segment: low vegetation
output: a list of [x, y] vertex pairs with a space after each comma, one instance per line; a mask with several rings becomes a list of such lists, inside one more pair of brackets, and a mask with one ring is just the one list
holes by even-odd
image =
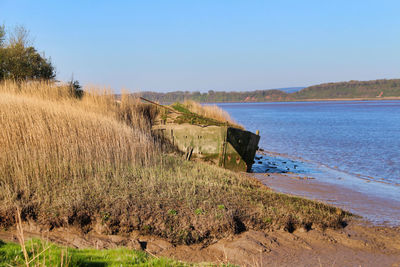
[[173, 121], [178, 124], [187, 123], [199, 125], [231, 126], [243, 129], [243, 127], [234, 122], [227, 112], [221, 109], [215, 105], [211, 106], [204, 106], [200, 104], [193, 101], [186, 101], [183, 103], [176, 102], [171, 106], [178, 114]]
[[187, 108], [187, 109], [194, 113], [204, 117], [213, 119], [222, 122], [228, 122], [233, 124], [236, 123], [230, 116], [228, 112], [227, 112], [215, 105], [202, 105], [196, 102], [188, 100], [187, 100], [183, 103]]
[[349, 214], [339, 209], [317, 202], [273, 192], [254, 179], [204, 163], [189, 162], [168, 153], [161, 143], [151, 134], [150, 126], [157, 113], [155, 108], [125, 94], [118, 103], [111, 92], [90, 90], [81, 98], [76, 98], [69, 87], [47, 82], [16, 83], [7, 81], [0, 84], [0, 148], [0, 227], [9, 227], [15, 224], [16, 208], [20, 209], [22, 220], [29, 220], [50, 228], [75, 226], [85, 233], [94, 230], [107, 234], [118, 234], [138, 231], [163, 237], [176, 244], [205, 243], [250, 229], [284, 229], [292, 231], [300, 227], [307, 229], [315, 227], [342, 227]]

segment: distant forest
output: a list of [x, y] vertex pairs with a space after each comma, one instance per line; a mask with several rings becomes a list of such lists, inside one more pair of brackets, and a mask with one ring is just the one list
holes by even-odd
[[307, 87], [297, 92], [287, 93], [278, 89], [268, 90], [245, 91], [241, 92], [209, 91], [205, 93], [198, 92], [178, 91], [165, 93], [151, 92], [147, 91], [138, 93], [137, 94], [149, 100], [165, 103], [181, 102], [185, 100], [192, 100], [203, 103], [212, 102], [252, 102], [287, 101], [309, 100], [316, 99], [330, 99], [353, 98], [374, 98], [378, 99], [386, 97], [400, 97], [400, 79], [381, 79], [383, 80], [363, 81], [352, 81], [346, 82], [328, 83]]

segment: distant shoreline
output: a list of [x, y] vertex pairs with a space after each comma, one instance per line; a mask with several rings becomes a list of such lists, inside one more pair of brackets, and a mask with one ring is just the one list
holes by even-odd
[[[311, 102], [330, 101], [366, 101], [385, 100], [400, 100], [400, 97], [382, 97], [378, 98], [337, 98], [319, 99], [297, 99], [293, 100], [277, 101], [265, 101], [268, 102]], [[242, 102], [245, 103], [247, 102]], [[256, 103], [258, 102], [253, 102]]]
[[332, 102], [337, 101], [372, 101], [393, 100], [400, 100], [400, 97], [382, 97], [380, 98], [339, 98], [319, 99], [298, 99], [288, 100], [288, 99], [280, 101], [281, 100], [267, 101], [234, 101], [214, 102], [201, 102], [204, 104], [210, 104], [231, 103], [269, 103], [290, 102], [315, 102], [328, 101]]
[[[271, 103], [292, 102], [320, 102], [325, 101], [329, 102], [348, 101], [375, 101], [396, 100], [400, 100], [400, 97], [382, 97], [380, 98], [341, 98], [333, 99], [335, 98], [327, 99], [305, 99], [299, 100], [301, 99], [291, 100], [286, 100], [278, 101], [280, 100], [268, 101], [233, 101], [213, 102], [199, 102], [202, 104], [214, 104], [235, 103]], [[165, 105], [169, 105], [175, 103], [173, 102], [161, 102], [161, 104]]]
[[221, 103], [244, 102], [282, 102], [303, 101], [307, 102], [314, 101], [334, 101], [369, 100], [385, 100], [400, 99], [400, 79], [380, 80], [364, 81], [355, 81], [328, 83], [310, 86], [296, 91], [289, 92], [276, 89], [245, 91], [219, 91], [209, 90], [208, 92], [192, 91], [183, 91], [161, 92], [146, 91], [134, 93], [139, 96], [162, 103], [175, 102], [182, 102], [186, 100], [191, 100], [202, 103]]

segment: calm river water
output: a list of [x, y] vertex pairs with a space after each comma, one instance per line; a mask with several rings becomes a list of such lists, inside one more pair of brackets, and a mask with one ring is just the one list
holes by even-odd
[[[304, 163], [305, 161], [310, 166], [324, 166], [315, 172], [321, 173], [320, 179], [354, 188], [369, 194], [375, 194], [399, 201], [400, 197], [400, 101], [360, 101], [304, 102], [258, 103], [225, 103], [217, 105], [225, 110], [239, 123], [244, 125], [246, 129], [254, 132], [260, 130], [261, 139], [259, 146], [268, 151], [280, 153]], [[346, 175], [347, 179], [335, 179], [335, 177]]]

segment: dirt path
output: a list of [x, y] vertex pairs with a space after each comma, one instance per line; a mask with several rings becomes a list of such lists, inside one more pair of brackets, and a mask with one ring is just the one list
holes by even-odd
[[[101, 235], [93, 232], [85, 235], [74, 229], [57, 229], [47, 233], [36, 226], [25, 224], [25, 236], [30, 237], [40, 237], [64, 245], [80, 248], [92, 247], [101, 249], [125, 246], [132, 248], [145, 250], [153, 255], [169, 257], [183, 261], [194, 262], [234, 263], [243, 266], [396, 266], [400, 266], [400, 228], [371, 226], [359, 221], [354, 221], [342, 230], [329, 230], [324, 231], [316, 229], [308, 231], [301, 230], [290, 233], [283, 231], [263, 232], [251, 230], [227, 239], [220, 240], [206, 247], [201, 245], [185, 246], [176, 246], [160, 238], [149, 236], [144, 236], [134, 233], [129, 236]], [[15, 231], [0, 232], [0, 239], [8, 241], [16, 241]]]

